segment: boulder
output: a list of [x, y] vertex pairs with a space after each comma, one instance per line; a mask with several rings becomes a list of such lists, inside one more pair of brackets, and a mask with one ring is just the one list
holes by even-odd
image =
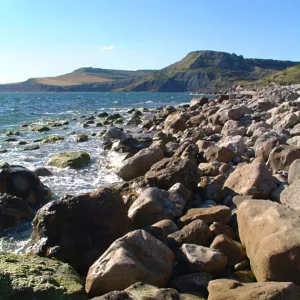
[[236, 153], [241, 154], [246, 150], [246, 147], [243, 136], [237, 135], [235, 136], [227, 136], [224, 141], [221, 142], [220, 147], [224, 147]]
[[276, 147], [271, 151], [267, 164], [275, 173], [278, 170], [284, 170], [288, 171], [289, 167], [293, 161], [300, 158], [300, 148], [299, 148], [292, 146], [285, 145], [281, 145], [277, 147]]
[[174, 259], [174, 255], [168, 247], [143, 230], [137, 230], [129, 233], [114, 242], [100, 258], [90, 267], [86, 281], [86, 292], [91, 296], [98, 296], [114, 290], [122, 290], [139, 281], [161, 287], [165, 287], [172, 273]]
[[64, 153], [58, 153], [53, 155], [50, 159], [48, 163], [48, 165], [54, 166], [59, 168], [63, 168], [70, 167], [76, 169], [78, 169], [87, 166], [90, 161], [90, 156], [88, 153], [84, 152], [66, 152]]
[[35, 173], [31, 171], [24, 167], [17, 165], [13, 165], [5, 164], [0, 167], [0, 193], [6, 193], [26, 200], [29, 205], [36, 205], [48, 200], [51, 198], [51, 192], [48, 187], [43, 184]]
[[97, 191], [76, 196], [66, 196], [58, 200], [52, 201], [41, 208], [37, 213], [33, 221], [33, 230], [32, 239], [34, 243], [31, 251], [42, 256], [53, 257], [68, 263], [83, 275], [91, 265], [109, 246], [115, 240], [128, 232], [130, 228], [130, 221], [127, 216], [127, 212], [126, 207], [119, 193], [109, 188], [102, 188]]
[[44, 144], [51, 143], [56, 143], [56, 142], [64, 140], [64, 138], [58, 135], [49, 135], [51, 136], [47, 136], [41, 139], [40, 142]]
[[[290, 185], [284, 188], [280, 194], [280, 203], [281, 203], [294, 210], [299, 210], [300, 208], [300, 179], [299, 179], [295, 181]], [[298, 171], [299, 173], [299, 168]]]
[[127, 137], [125, 133], [120, 129], [116, 127], [113, 126], [109, 128], [103, 136], [102, 138], [105, 140], [110, 139], [116, 139], [121, 140]]
[[234, 239], [235, 235], [235, 234], [232, 228], [229, 226], [228, 225], [217, 222], [215, 222], [210, 225], [209, 230], [216, 236], [223, 234], [231, 238], [232, 239]]
[[265, 200], [248, 200], [239, 205], [237, 216], [239, 235], [242, 243], [246, 250], [247, 255], [250, 260], [251, 268], [258, 282], [259, 281], [289, 281], [300, 285], [300, 266], [297, 262], [300, 258], [300, 243], [299, 232], [300, 228], [299, 217], [299, 212], [291, 210], [280, 204]]
[[178, 229], [177, 225], [172, 221], [167, 219], [164, 220], [163, 220], [153, 224], [152, 225], [145, 228], [146, 231], [159, 240], [166, 244], [167, 242], [168, 235], [169, 235], [179, 230]]
[[88, 135], [86, 134], [80, 133], [82, 134], [78, 134], [75, 139], [77, 143], [78, 142], [84, 142], [88, 141]]
[[192, 244], [183, 244], [179, 251], [179, 260], [186, 264], [190, 272], [205, 272], [210, 274], [215, 273], [222, 271], [225, 267], [227, 263], [227, 257], [221, 252], [217, 250], [205, 247]]
[[193, 98], [190, 102], [190, 107], [196, 107], [194, 108], [201, 106], [202, 106], [208, 102], [208, 98], [204, 96], [200, 96], [202, 97], [197, 97]]
[[222, 129], [221, 134], [225, 136], [225, 137], [230, 136], [235, 136], [237, 135], [244, 136], [246, 132], [246, 128], [242, 126], [240, 122], [232, 120], [228, 120], [224, 125]]
[[291, 164], [289, 168], [288, 175], [288, 183], [291, 184], [295, 181], [299, 179], [300, 179], [300, 158], [295, 160], [291, 163]]
[[227, 258], [227, 265], [233, 267], [233, 266], [247, 258], [245, 250], [242, 245], [241, 243], [235, 241], [226, 235], [222, 234], [217, 236], [216, 236], [212, 243], [210, 247], [212, 249], [216, 249], [223, 253]]
[[209, 162], [217, 161], [227, 163], [232, 161], [236, 154], [235, 153], [233, 150], [225, 147], [219, 147], [215, 145], [210, 147], [209, 147], [204, 151], [206, 160]]
[[150, 187], [143, 191], [139, 197], [135, 201], [128, 211], [128, 216], [132, 221], [136, 228], [141, 228], [145, 227], [162, 220], [167, 219], [171, 220], [177, 217], [182, 215], [186, 200], [177, 193], [170, 193], [155, 187]]
[[209, 295], [208, 300], [252, 300], [256, 299], [263, 300], [281, 300], [300, 299], [300, 288], [296, 285], [290, 282], [270, 282], [248, 283], [242, 283], [234, 280], [226, 279], [218, 279], [209, 282], [208, 289]]
[[166, 158], [160, 161], [153, 165], [149, 171], [145, 175], [145, 179], [147, 183], [151, 186], [156, 186], [163, 189], [168, 189], [177, 183], [183, 184], [187, 189], [191, 190], [197, 187], [200, 177], [200, 173], [197, 166], [193, 162], [188, 159], [182, 159], [178, 157], [172, 158]]
[[150, 146], [152, 142], [152, 139], [150, 138], [141, 138], [139, 139], [131, 137], [127, 137], [123, 139], [115, 142], [114, 142], [111, 150], [123, 153], [128, 153], [135, 154], [139, 151]]
[[293, 137], [288, 139], [287, 142], [288, 145], [293, 146], [300, 148], [300, 136], [295, 136]]
[[218, 222], [226, 224], [230, 222], [231, 216], [231, 211], [227, 206], [219, 205], [217, 206], [208, 207], [202, 208], [192, 208], [188, 210], [186, 214], [181, 217], [178, 222], [181, 227], [186, 225], [190, 223], [195, 220], [201, 220], [207, 224], [210, 224], [214, 222]]
[[210, 238], [210, 234], [209, 229], [206, 223], [201, 220], [195, 220], [190, 223], [182, 228], [182, 229], [168, 235], [167, 241], [170, 248], [176, 251], [185, 243], [195, 244], [198, 245], [207, 246], [209, 243]]
[[9, 227], [13, 226], [22, 221], [27, 220], [31, 218], [33, 214], [31, 209], [28, 204], [26, 200], [21, 198], [15, 197], [8, 194], [3, 194], [5, 195], [0, 195], [0, 232], [5, 229]]
[[184, 113], [175, 113], [177, 114], [172, 114], [168, 116], [164, 123], [164, 128], [169, 131], [176, 133], [176, 132], [183, 131], [186, 127], [186, 123], [189, 118], [188, 114]]
[[151, 148], [147, 148], [141, 150], [133, 156], [123, 161], [119, 169], [118, 167], [115, 173], [124, 180], [129, 181], [133, 179], [143, 175], [156, 163], [164, 158], [162, 150], [158, 147]]
[[53, 176], [52, 172], [48, 169], [44, 167], [39, 167], [35, 169], [34, 172], [37, 176], [43, 177], [48, 176]]
[[281, 136], [274, 132], [266, 132], [257, 138], [254, 145], [254, 149], [257, 157], [262, 158], [266, 162], [269, 156], [269, 155], [273, 148], [280, 145], [285, 144], [286, 140], [283, 136]]
[[224, 189], [232, 193], [236, 193], [242, 195], [251, 195], [257, 199], [268, 199], [269, 196], [277, 187], [270, 171], [264, 162], [255, 161], [250, 164], [243, 163], [238, 165], [234, 172], [231, 173], [227, 179], [224, 184]]
[[49, 299], [72, 300], [87, 300], [87, 297], [84, 291], [82, 282], [78, 274], [68, 265], [58, 261], [27, 254], [19, 255], [11, 253], [0, 253], [0, 300], [23, 299]]

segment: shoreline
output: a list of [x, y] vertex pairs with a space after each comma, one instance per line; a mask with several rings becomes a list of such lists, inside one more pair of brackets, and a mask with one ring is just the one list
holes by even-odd
[[[291, 211], [300, 208], [299, 186], [292, 183], [300, 180], [298, 169], [300, 165], [300, 85], [286, 87], [274, 87], [248, 91], [240, 87], [210, 98], [203, 96], [193, 98], [190, 104], [164, 107], [160, 109], [131, 109], [122, 114], [117, 112], [107, 114], [103, 111], [73, 120], [66, 124], [52, 122], [36, 128], [30, 123], [23, 129], [29, 133], [46, 132], [43, 137], [56, 135], [58, 128], [70, 127], [66, 131], [76, 128], [75, 133], [63, 136], [64, 140], [55, 139], [49, 142], [41, 141], [25, 145], [26, 147], [35, 145], [61, 155], [54, 161], [52, 152], [43, 157], [43, 172], [50, 171], [49, 177], [38, 177], [40, 170], [33, 172], [22, 168], [26, 184], [21, 188], [18, 178], [20, 170], [10, 167], [2, 168], [0, 189], [2, 193], [10, 191], [19, 199], [18, 205], [10, 206], [15, 200], [10, 195], [0, 210], [0, 219], [2, 226], [30, 218], [35, 214], [30, 252], [46, 258], [53, 258], [67, 263], [78, 272], [85, 281], [77, 290], [82, 300], [123, 290], [128, 297], [143, 290], [143, 286], [133, 285], [140, 281], [151, 285], [152, 294], [162, 292], [164, 288], [172, 288], [177, 297], [197, 291], [196, 299], [205, 299], [209, 295], [218, 293], [215, 282], [222, 286], [225, 292], [235, 294], [229, 283], [238, 282], [240, 289], [248, 289], [254, 293], [258, 290], [255, 281], [259, 281], [260, 288], [275, 292], [275, 285], [264, 283], [263, 281], [293, 282], [289, 288], [300, 295], [299, 279], [300, 269], [295, 270], [289, 256], [284, 256], [281, 261], [291, 272], [283, 273], [272, 261], [274, 249], [288, 252], [299, 246], [293, 235], [293, 230], [300, 229], [294, 223]], [[106, 172], [124, 180], [105, 184], [95, 184], [95, 188], [71, 196], [59, 197], [44, 205], [49, 191], [46, 187], [55, 170], [70, 170], [74, 179], [82, 173], [82, 181], [88, 174], [91, 166], [97, 164], [92, 177], [109, 165], [109, 153], [125, 158], [118, 162], [113, 158], [114, 167]], [[269, 245], [265, 239], [272, 236], [272, 229], [277, 235], [279, 244]], [[66, 159], [63, 155], [64, 143], [70, 143], [69, 152], [73, 154]], [[276, 223], [283, 224], [290, 230], [282, 233]], [[286, 288], [282, 283], [277, 283], [276, 288], [282, 291]], [[128, 266], [128, 260], [137, 271], [133, 274]], [[107, 261], [115, 268], [106, 268]], [[264, 265], [264, 273], [257, 265]], [[100, 152], [95, 152], [96, 147], [102, 148]]]

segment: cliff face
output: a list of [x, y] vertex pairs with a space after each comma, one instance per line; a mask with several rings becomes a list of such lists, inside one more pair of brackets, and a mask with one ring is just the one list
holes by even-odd
[[0, 85], [0, 91], [39, 92], [37, 91], [50, 92], [78, 91], [87, 92], [130, 91], [184, 92], [212, 92], [219, 89], [228, 88], [235, 84], [242, 82], [252, 82], [270, 76], [279, 71], [281, 71], [300, 63], [298, 62], [273, 60], [267, 59], [245, 59], [243, 56], [224, 52], [212, 51], [195, 51], [190, 53], [181, 60], [167, 67], [157, 71], [151, 70], [128, 71], [120, 70], [112, 70], [96, 68], [81, 68], [71, 73], [56, 77], [31, 79], [22, 83], [14, 84]]

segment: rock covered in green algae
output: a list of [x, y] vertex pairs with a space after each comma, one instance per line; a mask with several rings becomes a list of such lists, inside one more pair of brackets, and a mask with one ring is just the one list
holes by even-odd
[[78, 274], [67, 264], [33, 255], [19, 255], [11, 253], [0, 253], [0, 300], [14, 300], [18, 299], [27, 300], [49, 300], [53, 299], [58, 300], [86, 300], [87, 297], [83, 289], [83, 284]]
[[85, 166], [89, 163], [90, 159], [90, 155], [88, 153], [84, 152], [64, 152], [66, 153], [61, 153], [55, 154], [53, 155], [48, 163], [49, 165], [54, 166], [60, 168], [70, 167], [76, 169], [78, 169]]
[[48, 143], [54, 143], [58, 141], [64, 140], [64, 138], [58, 135], [49, 135], [51, 136], [47, 136], [42, 139], [41, 140], [41, 141], [43, 144]]

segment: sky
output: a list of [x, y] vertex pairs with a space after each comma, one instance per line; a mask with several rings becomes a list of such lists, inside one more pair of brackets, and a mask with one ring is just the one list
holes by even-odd
[[129, 70], [146, 69], [160, 69], [181, 59], [189, 52], [197, 50], [215, 50], [238, 54], [248, 58], [265, 58], [300, 61], [300, 0], [251, 0], [246, 1], [226, 0], [92, 0], [0, 0], [0, 83], [19, 82], [29, 78], [55, 76], [68, 73], [82, 67], [92, 67]]

